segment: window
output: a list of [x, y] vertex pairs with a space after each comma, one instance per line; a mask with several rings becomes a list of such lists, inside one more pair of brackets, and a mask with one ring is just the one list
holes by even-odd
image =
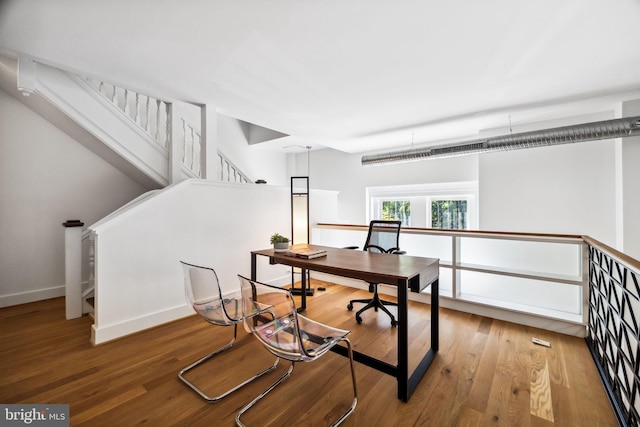
[[477, 181], [467, 182], [378, 187], [367, 187], [368, 215], [368, 221], [373, 219], [394, 220], [401, 220], [403, 226], [412, 227], [448, 229], [478, 229], [478, 215], [477, 202], [478, 186]]
[[461, 230], [468, 229], [467, 222], [467, 200], [431, 200], [431, 221], [430, 228]]
[[409, 200], [382, 200], [382, 212], [381, 219], [386, 220], [398, 220], [402, 221], [402, 225], [411, 226], [411, 204]]

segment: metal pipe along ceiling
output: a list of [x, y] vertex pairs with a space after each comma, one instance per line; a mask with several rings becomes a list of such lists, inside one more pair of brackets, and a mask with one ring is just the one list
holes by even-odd
[[417, 148], [363, 156], [361, 160], [363, 166], [410, 162], [434, 158], [448, 157], [496, 151], [503, 151], [597, 140], [636, 136], [640, 135], [640, 116], [631, 117], [548, 129], [473, 140], [459, 143], [429, 147]]

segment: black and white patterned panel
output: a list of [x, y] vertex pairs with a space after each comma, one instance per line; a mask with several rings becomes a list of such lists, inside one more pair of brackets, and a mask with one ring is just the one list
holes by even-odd
[[626, 265], [594, 247], [589, 247], [590, 266], [589, 271], [589, 316], [587, 341], [599, 367], [620, 421], [625, 425], [635, 426], [640, 425], [640, 380], [639, 376], [640, 348], [639, 323], [640, 317], [640, 273], [631, 269]]

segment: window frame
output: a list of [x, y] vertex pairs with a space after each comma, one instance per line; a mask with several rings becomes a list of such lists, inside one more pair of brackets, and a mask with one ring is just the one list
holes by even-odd
[[381, 219], [382, 201], [400, 201], [409, 200], [411, 207], [411, 226], [418, 227], [431, 228], [431, 201], [436, 200], [467, 200], [467, 230], [478, 229], [479, 225], [478, 181], [463, 181], [459, 182], [384, 186], [366, 188], [366, 201], [367, 223], [373, 219]]

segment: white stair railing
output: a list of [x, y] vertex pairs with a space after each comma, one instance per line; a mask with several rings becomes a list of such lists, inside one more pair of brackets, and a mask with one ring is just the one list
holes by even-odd
[[220, 166], [220, 181], [228, 182], [241, 183], [253, 183], [253, 181], [244, 174], [229, 160], [221, 153], [218, 150], [218, 158]]
[[[92, 297], [95, 289], [94, 270], [95, 251], [93, 238], [94, 234], [88, 231], [82, 232], [82, 226], [85, 224], [78, 220], [70, 220], [63, 223], [65, 230], [65, 294], [66, 318], [71, 319], [80, 317], [85, 314], [93, 311], [93, 307], [86, 300]], [[83, 266], [89, 266], [88, 277], [88, 281], [83, 281], [84, 273]]]
[[180, 118], [182, 124], [182, 128], [180, 145], [182, 146], [183, 150], [182, 164], [190, 173], [194, 178], [202, 178], [201, 169], [201, 136], [197, 126], [194, 124], [184, 116]]
[[161, 147], [168, 150], [172, 139], [180, 146], [181, 162], [188, 176], [195, 178], [202, 178], [201, 157], [202, 148], [201, 143], [200, 127], [191, 122], [188, 118], [180, 113], [178, 118], [180, 125], [173, 135], [170, 130], [171, 114], [171, 103], [99, 80], [87, 77], [81, 77], [96, 91], [133, 122], [147, 133]]
[[[88, 77], [79, 77], [84, 80], [94, 89], [153, 138], [160, 147], [168, 150], [172, 137], [170, 129], [171, 115], [170, 103], [124, 88], [99, 80]], [[193, 123], [185, 116], [180, 114], [179, 121], [180, 125], [178, 131], [174, 133], [173, 137], [181, 148], [181, 162], [184, 169], [191, 178], [203, 178], [201, 163], [202, 141], [199, 126]], [[252, 183], [252, 180], [222, 154], [218, 152], [220, 168], [219, 180], [227, 182], [244, 183]]]
[[170, 141], [170, 135], [168, 130], [169, 118], [169, 103], [162, 100], [105, 82], [88, 77], [78, 76], [83, 79], [94, 89], [113, 104], [115, 107], [128, 117], [153, 138], [160, 147], [167, 149]]
[[94, 305], [89, 303], [88, 300], [94, 297], [95, 293], [95, 233], [91, 230], [86, 230], [82, 234], [82, 270], [83, 278], [87, 276], [87, 279], [82, 281], [81, 302], [82, 300], [82, 314], [92, 313], [94, 309]]

